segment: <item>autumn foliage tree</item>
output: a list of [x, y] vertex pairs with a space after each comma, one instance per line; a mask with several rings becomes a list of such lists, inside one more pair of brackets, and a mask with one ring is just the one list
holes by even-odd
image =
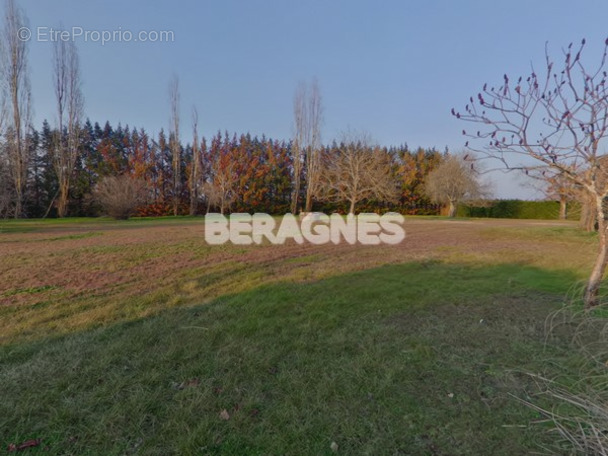
[[[232, 211], [280, 214], [289, 212], [293, 194], [293, 164], [295, 153], [292, 143], [265, 137], [219, 133], [209, 140], [202, 136], [193, 144], [179, 145], [183, 152], [178, 203], [180, 215], [186, 215], [192, 208], [192, 202], [200, 209]], [[68, 215], [96, 215], [95, 208], [88, 197], [97, 183], [105, 177], [126, 174], [144, 182], [147, 190], [147, 202], [138, 207], [136, 216], [164, 216], [173, 214], [173, 159], [170, 142], [163, 129], [154, 138], [142, 128], [91, 122], [87, 120], [83, 124], [79, 135], [80, 151], [75, 164], [69, 192]], [[399, 201], [368, 198], [357, 203], [358, 210], [369, 212], [392, 210], [412, 214], [435, 214], [439, 208], [423, 194], [422, 185], [425, 176], [441, 162], [443, 155], [433, 149], [409, 149], [405, 146], [387, 148], [374, 146], [377, 154], [390, 163], [390, 177], [398, 185]], [[27, 182], [28, 205], [26, 214], [31, 217], [58, 216], [57, 204], [50, 204], [56, 197], [59, 185], [52, 158], [56, 147], [57, 130], [45, 122], [40, 132], [33, 130], [29, 141], [33, 157], [28, 172], [30, 177]], [[320, 191], [313, 209], [328, 211], [348, 212], [349, 201], [338, 198], [321, 198]], [[13, 214], [14, 198], [11, 181], [5, 178], [3, 198], [11, 204], [0, 206], [0, 215]], [[322, 163], [326, 158], [339, 156], [340, 144], [334, 143], [318, 150]], [[6, 177], [9, 164], [5, 162], [2, 166]], [[301, 187], [302, 195], [307, 190], [304, 180]]]
[[424, 183], [428, 174], [434, 170], [443, 160], [443, 155], [438, 151], [434, 149], [428, 149], [418, 148], [414, 150], [410, 150], [407, 145], [396, 148], [392, 148], [388, 151], [392, 156], [397, 168], [396, 172], [400, 185], [400, 199], [399, 206], [403, 212], [411, 214], [435, 214], [438, 210], [436, 204], [431, 202], [427, 195], [424, 187]]
[[230, 140], [227, 134], [223, 140], [219, 132], [212, 142], [207, 155], [207, 159], [209, 162], [209, 173], [203, 187], [203, 192], [207, 200], [207, 212], [213, 207], [217, 208], [222, 215], [229, 209], [235, 200], [237, 193], [238, 177], [235, 168], [236, 164], [233, 158], [233, 147], [234, 143]]
[[585, 307], [589, 309], [599, 304], [599, 290], [608, 260], [608, 226], [603, 202], [608, 195], [608, 168], [603, 162], [608, 136], [608, 91], [606, 65], [608, 43], [607, 39], [597, 62], [591, 66], [582, 60], [585, 43], [584, 38], [578, 46], [568, 45], [557, 65], [546, 48], [542, 73], [534, 70], [527, 76], [513, 79], [505, 74], [502, 83], [497, 86], [485, 85], [475, 98], [471, 97], [463, 112], [452, 110], [452, 114], [458, 118], [476, 125], [478, 130], [462, 132], [483, 146], [474, 148], [486, 156], [499, 162], [507, 169], [519, 169], [543, 173], [549, 177], [561, 175], [583, 190], [593, 205], [598, 225], [599, 240], [597, 254], [584, 294]]

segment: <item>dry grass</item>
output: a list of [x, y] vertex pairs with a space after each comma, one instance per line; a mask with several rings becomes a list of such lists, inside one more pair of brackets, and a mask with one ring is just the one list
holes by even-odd
[[[461, 221], [410, 219], [406, 221], [407, 238], [401, 245], [374, 247], [341, 245], [225, 246], [211, 248], [204, 241], [202, 219], [186, 219], [180, 223], [170, 220], [70, 224], [64, 223], [4, 222], [10, 231], [5, 234], [0, 226], [0, 314], [3, 324], [0, 343], [54, 333], [83, 329], [118, 320], [148, 316], [168, 306], [192, 305], [207, 302], [227, 292], [236, 293], [261, 285], [285, 281], [312, 281], [381, 265], [423, 260], [495, 264], [515, 263], [557, 270], [567, 270], [583, 277], [594, 247], [593, 238], [581, 238], [572, 224], [525, 221]], [[557, 230], [565, 235], [551, 236], [552, 230]]]
[[[530, 425], [541, 418], [584, 417], [596, 386], [605, 378], [597, 356], [591, 364], [574, 349], [571, 341], [597, 342], [598, 327], [582, 326], [563, 311], [547, 321], [553, 336], [546, 340], [545, 316], [559, 307], [571, 285], [586, 276], [596, 239], [577, 231], [573, 224], [524, 221], [407, 218], [407, 238], [401, 245], [386, 247], [287, 245], [209, 247], [204, 243], [202, 220], [185, 218], [164, 220], [11, 222], [0, 224], [0, 397], [0, 446], [41, 439], [42, 445], [27, 452], [46, 454], [236, 454], [333, 454], [331, 444], [336, 441], [342, 454], [414, 455], [531, 454], [557, 440], [546, 425]], [[541, 376], [564, 388], [538, 397]], [[583, 367], [595, 369], [597, 381], [579, 380]], [[534, 411], [509, 397], [509, 393], [536, 405]], [[570, 423], [561, 427], [563, 434], [576, 434]], [[557, 455], [572, 450], [560, 440]], [[541, 373], [534, 380], [522, 372]]]
[[[547, 421], [553, 424], [556, 437], [554, 447], [569, 449], [569, 454], [599, 455], [608, 455], [608, 325], [606, 321], [607, 314], [605, 305], [588, 312], [581, 307], [582, 284], [578, 283], [571, 288], [565, 301], [566, 305], [550, 314], [546, 319], [545, 328], [546, 342], [569, 339], [571, 348], [578, 356], [574, 364], [562, 367], [561, 373], [549, 378], [537, 374], [529, 373], [536, 383], [538, 392], [531, 401], [523, 400], [527, 405], [541, 413]], [[608, 302], [605, 292], [600, 301]]]

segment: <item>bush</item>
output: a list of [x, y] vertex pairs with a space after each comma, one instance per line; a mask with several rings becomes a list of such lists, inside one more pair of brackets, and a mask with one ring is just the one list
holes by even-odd
[[172, 207], [168, 204], [164, 203], [152, 203], [138, 206], [136, 211], [134, 215], [138, 217], [157, 217], [168, 216], [173, 215], [173, 211]]
[[[497, 200], [487, 202], [487, 204], [480, 206], [459, 205], [457, 215], [463, 217], [477, 217], [500, 218], [525, 219], [534, 219], [557, 220], [559, 217], [559, 202], [555, 201], [535, 201], [513, 200]], [[580, 216], [580, 204], [572, 202], [568, 204], [568, 220], [577, 220]]]
[[102, 178], [95, 187], [93, 195], [95, 200], [99, 203], [106, 214], [116, 219], [128, 219], [139, 205], [144, 202], [146, 193], [145, 188], [145, 183], [139, 179], [135, 179], [127, 175], [111, 176]]

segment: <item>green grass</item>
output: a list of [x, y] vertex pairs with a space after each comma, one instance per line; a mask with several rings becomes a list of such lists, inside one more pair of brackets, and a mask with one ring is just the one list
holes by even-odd
[[[521, 371], [546, 369], [573, 356], [560, 347], [544, 347], [543, 318], [554, 306], [571, 277], [510, 265], [489, 268], [447, 265], [436, 262], [387, 266], [307, 284], [282, 283], [222, 297], [208, 305], [162, 312], [158, 316], [34, 342], [5, 346], [0, 350], [0, 431], [4, 445], [41, 437], [43, 444], [29, 453], [112, 455], [116, 454], [169, 455], [332, 454], [330, 443], [337, 442], [340, 454], [452, 454], [525, 454], [547, 440], [543, 430], [529, 424], [539, 415], [509, 397], [509, 392], [526, 396], [530, 383]], [[219, 418], [223, 409], [230, 415], [229, 421]]]
[[57, 288], [52, 286], [48, 285], [47, 286], [35, 287], [26, 288], [22, 289], [14, 289], [0, 294], [0, 296], [7, 297], [14, 296], [20, 294], [34, 294], [56, 289]]
[[519, 227], [493, 227], [484, 229], [483, 234], [489, 239], [497, 239], [502, 238], [515, 239], [550, 240], [570, 239], [575, 238], [584, 241], [596, 238], [597, 233], [593, 232], [588, 232], [581, 230], [573, 230], [571, 226], [533, 226]]
[[[555, 336], [547, 339], [546, 316], [560, 308], [574, 286], [584, 275], [596, 239], [569, 226], [502, 226], [500, 222], [445, 223], [441, 218], [412, 218], [403, 248], [335, 249], [258, 246], [207, 246], [202, 239], [201, 218], [174, 219], [9, 221], [0, 223], [0, 248], [5, 245], [0, 271], [10, 277], [0, 288], [0, 455], [11, 445], [38, 438], [42, 444], [21, 454], [91, 455], [330, 455], [332, 441], [344, 455], [507, 455], [530, 454], [555, 445], [555, 436], [539, 414], [514, 398], [537, 401], [538, 388], [528, 371], [574, 385], [584, 360], [570, 343], [575, 326], [564, 325]], [[556, 454], [568, 454], [565, 448], [556, 448]], [[225, 409], [230, 419], [220, 418]]]
[[203, 218], [199, 216], [186, 216], [168, 217], [133, 217], [127, 220], [118, 220], [108, 217], [99, 217], [95, 218], [87, 217], [54, 218], [44, 219], [0, 219], [0, 234], [41, 232], [56, 229], [88, 229], [92, 227], [102, 227], [106, 228], [115, 227], [126, 228], [130, 227], [151, 226], [181, 225], [187, 223], [200, 223]]

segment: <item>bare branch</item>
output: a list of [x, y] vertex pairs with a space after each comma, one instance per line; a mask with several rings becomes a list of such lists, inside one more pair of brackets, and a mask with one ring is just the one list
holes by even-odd
[[55, 143], [51, 155], [59, 186], [58, 201], [58, 216], [63, 218], [66, 214], [72, 175], [80, 153], [79, 140], [84, 107], [84, 101], [81, 89], [81, 83], [79, 57], [75, 43], [71, 41], [58, 40], [54, 42], [53, 55], [53, 82], [57, 105], [57, 133]]
[[372, 145], [368, 135], [364, 134], [346, 134], [337, 150], [329, 150], [323, 158], [319, 181], [320, 187], [319, 197], [324, 200], [333, 201], [346, 201], [350, 203], [349, 212], [354, 214], [357, 203], [370, 198], [393, 202], [398, 199], [398, 188], [392, 168], [393, 164], [388, 153], [377, 146]]
[[199, 118], [197, 109], [193, 105], [192, 112], [193, 144], [192, 145], [192, 160], [189, 179], [190, 201], [190, 215], [195, 215], [197, 210], [201, 181], [201, 155], [198, 132], [198, 120]]
[[448, 216], [455, 217], [458, 203], [463, 201], [479, 199], [483, 196], [483, 190], [477, 178], [477, 174], [472, 161], [467, 161], [464, 157], [456, 155], [450, 155], [435, 169], [428, 174], [425, 181], [425, 192], [430, 199], [434, 202], [450, 206]]
[[291, 211], [295, 213], [298, 208], [298, 202], [301, 184], [300, 185], [303, 164], [305, 164], [306, 182], [306, 192], [305, 211], [309, 212], [312, 207], [313, 200], [319, 191], [320, 170], [321, 127], [323, 116], [322, 97], [317, 79], [314, 78], [309, 88], [305, 83], [299, 83], [294, 96], [294, 126], [293, 155], [294, 191], [292, 198]]
[[541, 76], [534, 71], [524, 80], [520, 77], [513, 84], [506, 74], [503, 78], [503, 84], [496, 89], [485, 85], [475, 99], [471, 97], [463, 112], [452, 111], [453, 116], [474, 124], [477, 130], [474, 134], [463, 129], [463, 134], [479, 145], [471, 148], [478, 151], [486, 158], [496, 160], [509, 170], [520, 169], [527, 173], [541, 173], [548, 178], [563, 177], [579, 188], [590, 198], [595, 211], [600, 233], [600, 247], [585, 295], [587, 307], [597, 304], [598, 289], [608, 261], [608, 226], [605, 222], [604, 200], [608, 195], [608, 159], [605, 153], [608, 135], [608, 94], [606, 64], [608, 40], [604, 43], [604, 49], [598, 64], [591, 70], [581, 59], [586, 44], [583, 39], [579, 46], [574, 49], [571, 43], [563, 52], [563, 59], [558, 70], [546, 46], [545, 59], [545, 73]]

